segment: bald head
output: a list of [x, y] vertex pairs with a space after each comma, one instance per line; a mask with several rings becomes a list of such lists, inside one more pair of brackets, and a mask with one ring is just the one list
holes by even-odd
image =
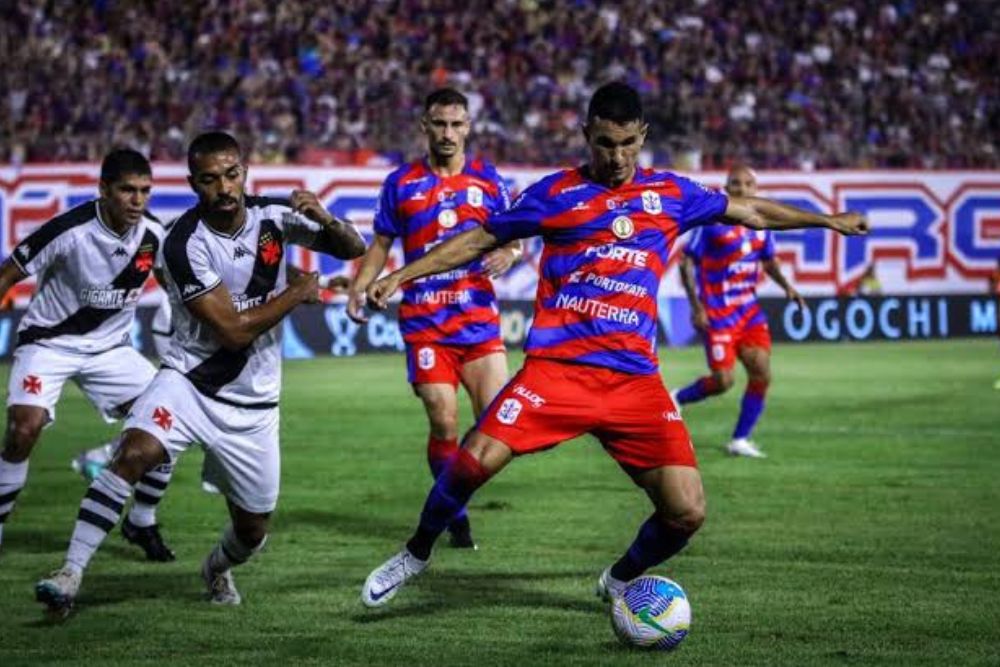
[[739, 165], [734, 167], [729, 171], [725, 188], [728, 195], [735, 197], [746, 197], [755, 196], [757, 192], [757, 178], [755, 172], [750, 167], [743, 165]]

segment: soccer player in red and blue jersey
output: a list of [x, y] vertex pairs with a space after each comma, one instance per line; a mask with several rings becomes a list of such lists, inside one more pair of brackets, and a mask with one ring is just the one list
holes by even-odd
[[450, 270], [514, 239], [540, 235], [544, 242], [533, 326], [524, 347], [528, 356], [523, 367], [492, 402], [434, 484], [426, 500], [417, 529], [401, 551], [370, 573], [360, 595], [365, 606], [383, 606], [409, 579], [426, 569], [434, 542], [475, 491], [517, 456], [545, 450], [590, 432], [652, 501], [654, 510], [627, 551], [600, 575], [597, 593], [606, 600], [620, 596], [630, 580], [680, 551], [703, 522], [706, 504], [690, 436], [661, 379], [656, 352], [657, 292], [673, 240], [684, 231], [720, 219], [758, 229], [820, 226], [851, 234], [864, 232], [868, 224], [860, 214], [819, 215], [764, 199], [729, 197], [671, 173], [636, 167], [647, 130], [638, 93], [625, 83], [609, 83], [598, 89], [590, 101], [584, 133], [592, 157], [588, 165], [555, 173], [524, 190], [511, 209], [458, 236], [369, 287], [368, 300], [378, 308], [406, 281]]
[[[757, 300], [756, 289], [761, 279], [761, 267], [801, 308], [805, 306], [803, 298], [784, 277], [775, 256], [772, 232], [714, 223], [694, 230], [685, 248], [680, 270], [684, 287], [691, 305], [693, 326], [702, 334], [711, 375], [700, 378], [677, 392], [673, 397], [680, 406], [728, 391], [734, 383], [733, 369], [737, 355], [748, 374], [748, 383], [742, 399], [739, 417], [731, 439], [726, 448], [730, 455], [762, 458], [766, 456], [749, 438], [764, 409], [766, 393], [771, 380], [770, 367], [771, 337], [766, 317]], [[753, 197], [757, 191], [756, 174], [747, 166], [736, 166], [729, 172], [725, 190], [732, 197]]]
[[[398, 315], [406, 350], [408, 380], [424, 404], [430, 427], [426, 454], [432, 474], [436, 477], [458, 449], [457, 387], [461, 383], [467, 390], [477, 418], [507, 380], [506, 354], [501, 338], [499, 313], [491, 277], [504, 273], [521, 255], [520, 241], [515, 240], [484, 256], [444, 273], [407, 283]], [[402, 240], [406, 264], [416, 261], [444, 240], [479, 226], [490, 216], [506, 210], [510, 205], [507, 186], [493, 165], [481, 159], [467, 159], [464, 148], [471, 128], [466, 97], [452, 88], [435, 90], [426, 99], [421, 128], [428, 142], [428, 156], [399, 168], [385, 179], [374, 220], [375, 238], [365, 256], [351, 290], [347, 314], [356, 321], [364, 322], [365, 291], [383, 269], [396, 237]], [[468, 518], [463, 510], [449, 527], [453, 547], [475, 548]]]

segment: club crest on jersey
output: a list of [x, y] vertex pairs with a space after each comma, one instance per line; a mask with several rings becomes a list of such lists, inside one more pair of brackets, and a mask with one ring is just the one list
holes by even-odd
[[434, 349], [429, 347], [423, 347], [418, 350], [417, 359], [418, 367], [423, 370], [430, 370], [435, 366], [436, 358]]
[[647, 190], [642, 192], [641, 196], [643, 209], [647, 214], [656, 215], [662, 213], [662, 202], [659, 194], [651, 190]]
[[519, 400], [512, 398], [507, 398], [500, 406], [496, 413], [496, 417], [498, 421], [504, 424], [511, 425], [515, 423], [523, 408], [523, 404]]
[[454, 209], [443, 209], [438, 216], [438, 222], [440, 226], [446, 229], [454, 228], [458, 221], [458, 216]]
[[135, 260], [135, 268], [141, 272], [148, 272], [152, 269], [154, 262], [154, 250], [152, 245], [148, 244], [140, 247]]
[[631, 237], [634, 232], [634, 225], [630, 218], [626, 216], [618, 216], [612, 221], [611, 230], [616, 237], [623, 240]]
[[477, 186], [473, 185], [467, 188], [467, 201], [470, 206], [475, 207], [481, 207], [483, 204], [483, 190]]
[[265, 265], [272, 266], [280, 262], [282, 249], [280, 244], [273, 236], [270, 232], [265, 231], [259, 238], [259, 255], [262, 261]]

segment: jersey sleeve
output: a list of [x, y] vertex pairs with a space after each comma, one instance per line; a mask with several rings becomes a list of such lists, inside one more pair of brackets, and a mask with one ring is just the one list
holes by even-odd
[[174, 283], [182, 301], [187, 302], [202, 296], [216, 287], [221, 283], [221, 279], [212, 266], [207, 251], [198, 241], [196, 237], [170, 234], [164, 245], [164, 260], [171, 279]]
[[491, 216], [484, 224], [484, 228], [502, 244], [517, 239], [527, 238], [541, 234], [546, 211], [542, 194], [543, 188], [536, 184], [524, 190], [509, 209]]
[[701, 259], [704, 249], [704, 241], [702, 228], [695, 228], [691, 232], [683, 249], [685, 255], [697, 261]]
[[282, 232], [287, 243], [301, 246], [311, 249], [317, 249], [320, 244], [319, 238], [324, 233], [322, 225], [289, 208], [281, 210], [281, 222]]
[[497, 172], [494, 169], [491, 173], [491, 181], [495, 184], [497, 192], [496, 196], [491, 198], [489, 209], [491, 214], [496, 214], [501, 213], [507, 210], [511, 207], [511, 196], [509, 188], [504, 178]]
[[64, 255], [68, 244], [71, 240], [71, 234], [64, 232], [53, 237], [51, 231], [46, 228], [54, 223], [50, 222], [42, 226], [16, 247], [14, 251], [10, 256], [11, 261], [26, 275], [40, 274], [60, 257]]
[[681, 218], [678, 222], [682, 231], [711, 222], [723, 215], [728, 205], [728, 198], [725, 194], [714, 191], [701, 184], [686, 178], [677, 176], [676, 181], [681, 191], [682, 203]]
[[766, 260], [774, 259], [775, 255], [775, 246], [774, 235], [771, 230], [765, 230], [765, 238], [764, 245], [761, 251], [761, 259]]
[[396, 194], [395, 179], [389, 177], [383, 184], [376, 203], [373, 225], [374, 232], [379, 235], [391, 238], [396, 238], [403, 235], [396, 216]]

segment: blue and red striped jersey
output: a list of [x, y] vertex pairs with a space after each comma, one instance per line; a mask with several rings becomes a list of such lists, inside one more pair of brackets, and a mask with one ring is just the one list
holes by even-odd
[[761, 261], [773, 259], [775, 251], [773, 235], [770, 231], [718, 224], [714, 224], [695, 229], [683, 252], [695, 261], [699, 299], [704, 305], [711, 329], [718, 331], [737, 329], [766, 322], [766, 318], [757, 301], [756, 289], [761, 279]]
[[540, 234], [544, 242], [533, 324], [525, 344], [527, 355], [605, 367], [633, 374], [656, 374], [657, 293], [673, 241], [684, 231], [719, 217], [727, 209], [728, 197], [672, 173], [640, 168], [631, 182], [610, 189], [589, 179], [585, 167], [557, 172], [526, 188], [509, 211], [488, 219], [484, 227], [502, 242]]
[[[405, 262], [411, 263], [445, 240], [480, 225], [491, 215], [505, 211], [511, 205], [508, 188], [493, 165], [483, 160], [468, 160], [463, 171], [457, 175], [444, 177], [436, 175], [425, 159], [404, 165], [389, 175], [383, 185], [374, 219], [374, 229], [377, 234], [402, 239]], [[500, 338], [499, 312], [492, 283], [478, 260], [444, 273], [405, 283], [399, 316], [403, 338], [410, 343], [431, 342], [440, 344], [473, 345]]]

